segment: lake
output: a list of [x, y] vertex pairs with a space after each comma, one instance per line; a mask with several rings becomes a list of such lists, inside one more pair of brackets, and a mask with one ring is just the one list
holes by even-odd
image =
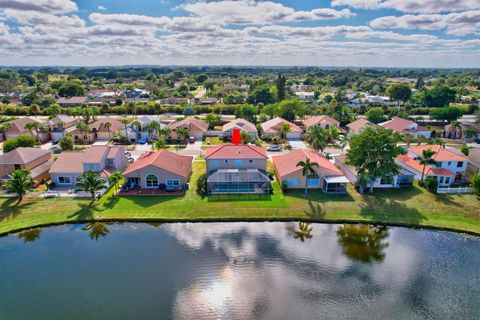
[[480, 319], [480, 237], [438, 231], [354, 224], [348, 225], [292, 223], [197, 223], [145, 224], [141, 223], [69, 225], [31, 230], [0, 238], [0, 320], [75, 319], [329, 319]]

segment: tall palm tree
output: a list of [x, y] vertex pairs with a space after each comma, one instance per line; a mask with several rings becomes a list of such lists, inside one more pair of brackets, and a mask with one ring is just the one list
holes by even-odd
[[107, 188], [105, 180], [99, 176], [99, 174], [93, 171], [88, 171], [83, 173], [80, 179], [75, 186], [75, 192], [83, 191], [91, 193], [92, 199], [92, 203], [95, 199], [96, 193], [102, 190]]
[[161, 127], [160, 123], [154, 120], [147, 125], [149, 139], [150, 139], [151, 141], [153, 132], [155, 132], [156, 135], [160, 135]]
[[12, 123], [8, 122], [6, 123], [4, 123], [0, 125], [0, 134], [2, 138], [3, 139], [0, 139], [1, 140], [5, 140], [6, 136], [5, 138], [5, 133], [12, 127]]
[[135, 120], [133, 121], [132, 122], [132, 126], [134, 126], [136, 130], [137, 136], [138, 137], [140, 136], [140, 132], [142, 129], [142, 123], [140, 121], [136, 120]]
[[72, 138], [72, 137], [67, 135], [67, 136], [62, 137], [59, 141], [60, 148], [64, 151], [70, 151], [74, 150], [74, 142]]
[[327, 146], [328, 135], [328, 131], [324, 129], [319, 126], [311, 126], [307, 131], [305, 135], [305, 139], [308, 144], [309, 144], [311, 148], [318, 152], [319, 151], [323, 151]]
[[37, 130], [39, 127], [40, 123], [39, 123], [35, 121], [31, 122], [30, 122], [26, 124], [25, 125], [25, 129], [29, 130], [31, 136], [34, 136], [33, 131], [33, 130]]
[[305, 178], [305, 196], [307, 195], [308, 185], [308, 176], [316, 175], [316, 171], [314, 169], [315, 166], [319, 166], [316, 162], [312, 162], [308, 157], [305, 161], [299, 161], [296, 166], [298, 167], [302, 167], [302, 174]]
[[161, 129], [160, 130], [159, 135], [164, 137], [166, 139], [170, 134], [172, 130], [170, 128], [166, 127]]
[[111, 129], [110, 131], [112, 124], [112, 123], [108, 121], [104, 123], [104, 125], [107, 130], [109, 137], [109, 141], [111, 138]]
[[123, 177], [120, 171], [115, 171], [115, 172], [111, 174], [108, 178], [108, 181], [110, 185], [114, 185], [115, 191], [118, 189], [118, 185], [120, 181], [121, 181]]
[[291, 124], [285, 123], [283, 123], [280, 129], [280, 132], [283, 139], [286, 139], [287, 134], [292, 131], [292, 129], [290, 125]]
[[176, 129], [177, 137], [182, 137], [182, 141], [186, 139], [190, 134], [188, 129], [184, 128], [180, 128], [182, 127]]
[[411, 133], [407, 133], [403, 135], [403, 140], [405, 143], [407, 148], [410, 148], [411, 143], [414, 139], [414, 137]]
[[30, 171], [26, 169], [17, 169], [7, 176], [8, 178], [5, 184], [6, 189], [8, 193], [14, 193], [19, 197], [17, 204], [21, 202], [25, 194], [30, 191], [34, 189], [34, 184], [35, 184], [34, 180], [30, 177]]
[[166, 144], [164, 139], [163, 138], [159, 138], [161, 139], [155, 140], [152, 143], [151, 149], [152, 147], [152, 151], [164, 149], [166, 148]]
[[80, 133], [81, 139], [84, 143], [84, 140], [85, 142], [84, 135], [91, 132], [91, 128], [86, 124], [83, 122], [78, 122], [76, 126], [77, 129]]
[[426, 166], [432, 164], [436, 164], [436, 160], [435, 162], [434, 157], [436, 154], [436, 152], [429, 148], [422, 151], [422, 155], [414, 159], [417, 160], [423, 166], [421, 180], [421, 185], [423, 185], [424, 181], [424, 177]]
[[124, 123], [125, 131], [125, 135], [128, 139], [128, 136], [127, 125], [132, 122], [132, 119], [128, 118], [123, 118], [119, 120], [123, 125]]
[[451, 124], [451, 128], [454, 132], [455, 138], [457, 137], [457, 132], [461, 133], [460, 134], [460, 138], [462, 135], [462, 125], [460, 121], [453, 121]]

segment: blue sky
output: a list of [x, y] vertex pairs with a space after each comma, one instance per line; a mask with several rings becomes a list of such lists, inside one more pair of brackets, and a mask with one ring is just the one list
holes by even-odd
[[164, 65], [283, 65], [405, 67], [477, 67], [480, 56], [480, 0], [368, 0], [266, 1], [244, 0], [191, 1], [173, 0], [104, 0], [100, 1], [86, 0], [0, 0], [0, 65], [128, 65], [141, 64]]

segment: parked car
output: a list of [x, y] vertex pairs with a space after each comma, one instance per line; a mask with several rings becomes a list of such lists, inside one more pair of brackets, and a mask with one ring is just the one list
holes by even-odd
[[269, 147], [268, 146], [267, 151], [275, 152], [278, 152], [282, 150], [280, 145], [273, 145]]
[[147, 143], [147, 138], [145, 137], [143, 137], [139, 139], [138, 142], [139, 144], [143, 145]]
[[194, 136], [190, 136], [189, 139], [189, 143], [194, 143], [196, 140]]

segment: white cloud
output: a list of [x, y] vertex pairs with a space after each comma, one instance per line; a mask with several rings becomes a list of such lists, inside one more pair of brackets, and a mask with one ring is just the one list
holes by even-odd
[[0, 0], [0, 9], [7, 9], [25, 11], [33, 11], [47, 13], [66, 13], [78, 11], [76, 3], [70, 0], [37, 0], [33, 1], [29, 0]]
[[229, 24], [268, 24], [293, 21], [334, 19], [345, 18], [351, 17], [353, 13], [347, 9], [340, 10], [340, 11], [328, 8], [315, 9], [311, 11], [297, 11], [293, 8], [287, 7], [282, 4], [269, 1], [264, 1], [260, 2], [248, 0], [222, 0], [224, 1], [207, 2], [203, 1], [197, 2], [188, 2], [180, 7], [192, 15], [203, 18], [214, 23]]
[[13, 19], [17, 22], [23, 25], [37, 25], [35, 26], [45, 25], [65, 27], [81, 27], [85, 26], [85, 21], [81, 19], [75, 15], [57, 15], [46, 13], [42, 13], [34, 11], [22, 11], [9, 9], [5, 9], [3, 12], [5, 17], [9, 19]]
[[102, 11], [107, 10], [107, 7], [103, 6], [104, 5], [100, 5], [96, 8], [99, 10], [104, 10]]
[[332, 6], [349, 6], [354, 8], [373, 9], [395, 9], [399, 11], [413, 13], [426, 13], [449, 12], [480, 9], [480, 1], [476, 0], [333, 0], [331, 3]]
[[410, 29], [433, 30], [447, 29], [447, 33], [451, 34], [460, 35], [471, 34], [469, 33], [479, 34], [480, 30], [480, 10], [475, 10], [456, 13], [450, 13], [445, 15], [437, 14], [406, 15], [400, 16], [391, 16], [381, 17], [371, 21], [370, 25], [375, 28], [402, 29]]
[[124, 14], [107, 14], [93, 13], [88, 17], [91, 21], [97, 24], [107, 25], [116, 24], [114, 25], [122, 24], [136, 26], [160, 26], [164, 25], [170, 21], [170, 18], [164, 17], [158, 17], [160, 18], [146, 16], [142, 15]]

